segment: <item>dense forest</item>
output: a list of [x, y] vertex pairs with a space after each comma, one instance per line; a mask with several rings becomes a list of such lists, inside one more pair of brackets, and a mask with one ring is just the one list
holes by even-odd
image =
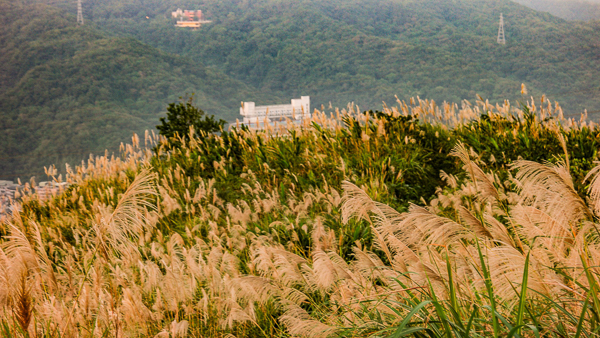
[[[382, 102], [393, 103], [397, 94], [402, 100], [419, 95], [441, 102], [459, 102], [464, 99], [474, 100], [477, 94], [492, 101], [520, 99], [520, 84], [524, 82], [535, 96], [546, 94], [550, 99], [561, 101], [567, 113], [577, 115], [585, 109], [592, 111], [600, 110], [600, 103], [596, 95], [600, 88], [598, 59], [600, 42], [599, 23], [568, 22], [545, 13], [541, 13], [507, 0], [499, 1], [410, 1], [373, 0], [369, 1], [316, 1], [308, 0], [289, 2], [265, 0], [223, 2], [214, 0], [187, 2], [188, 7], [202, 9], [213, 22], [198, 31], [186, 31], [175, 28], [169, 18], [170, 11], [187, 4], [182, 2], [143, 1], [90, 1], [88, 15], [104, 29], [127, 36], [131, 36], [166, 51], [186, 56], [218, 69], [261, 90], [280, 93], [284, 96], [310, 95], [318, 106], [331, 102], [340, 107], [352, 101], [365, 109], [380, 108]], [[505, 16], [507, 43], [504, 47], [496, 43], [500, 12]]]
[[[314, 107], [345, 106], [351, 101], [363, 109], [381, 109], [384, 103], [394, 105], [397, 98], [426, 97], [438, 103], [477, 99], [477, 94], [495, 104], [508, 98], [514, 105], [532, 95], [560, 102], [567, 116], [577, 116], [587, 110], [591, 118], [598, 116], [600, 83], [600, 31], [598, 22], [570, 22], [509, 1], [371, 0], [367, 1], [307, 0], [288, 2], [269, 0], [224, 1], [90, 0], [84, 3], [84, 27], [75, 26], [74, 5], [53, 1], [50, 7], [40, 4], [41, 0], [1, 1], [0, 53], [0, 111], [6, 118], [1, 120], [0, 173], [5, 178], [24, 177], [41, 172], [42, 166], [67, 161], [77, 163], [91, 152], [112, 151], [133, 133], [153, 128], [168, 104], [189, 93], [196, 93], [196, 103], [209, 114], [234, 122], [240, 101], [266, 103], [285, 102], [300, 95], [309, 95]], [[195, 31], [176, 28], [169, 12], [178, 8], [203, 10], [210, 23]], [[496, 44], [497, 25], [500, 13], [505, 16], [507, 45]], [[521, 93], [521, 82], [530, 90], [526, 96]], [[31, 16], [20, 15], [24, 11], [32, 12]]]
[[242, 99], [273, 100], [271, 94], [261, 94], [251, 87], [188, 59], [163, 52], [129, 37], [115, 37], [95, 29], [92, 25], [76, 26], [74, 16], [56, 8], [38, 4], [24, 5], [17, 1], [0, 0], [0, 111], [2, 115], [0, 122], [0, 178], [28, 177], [43, 172], [43, 166], [65, 162], [78, 163], [92, 153], [103, 153], [105, 149], [116, 151], [120, 143], [129, 140], [133, 134], [154, 128], [169, 102], [176, 102], [179, 96], [194, 95], [194, 99], [208, 114], [215, 114], [233, 120]]

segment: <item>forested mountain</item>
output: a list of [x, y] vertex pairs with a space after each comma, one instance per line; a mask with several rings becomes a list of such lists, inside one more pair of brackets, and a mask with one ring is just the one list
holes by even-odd
[[[353, 101], [362, 109], [380, 109], [383, 103], [394, 104], [397, 96], [402, 99], [418, 96], [441, 102], [459, 102], [464, 99], [473, 100], [478, 94], [492, 102], [507, 99], [513, 101], [522, 100], [521, 83], [526, 83], [530, 95], [539, 96], [546, 94], [551, 101], [560, 101], [567, 115], [577, 116], [586, 109], [594, 114], [600, 107], [600, 22], [570, 22], [506, 0], [310, 0], [288, 1], [266, 0], [88, 0], [84, 2], [85, 26], [75, 26], [74, 2], [54, 0], [51, 7], [40, 5], [44, 0], [0, 0], [0, 110], [2, 114], [0, 146], [0, 173], [5, 176], [16, 174], [27, 177], [29, 170], [53, 163], [77, 162], [91, 152], [113, 149], [132, 134], [154, 126], [166, 104], [189, 92], [196, 92], [198, 106], [222, 118], [233, 121], [240, 101], [283, 102], [300, 95], [310, 95], [314, 107], [325, 105], [343, 106]], [[211, 23], [195, 31], [176, 28], [169, 12], [177, 9], [202, 9]], [[499, 14], [505, 17], [507, 45], [496, 44]]]
[[179, 96], [195, 93], [195, 103], [210, 113], [232, 120], [240, 101], [249, 98], [269, 101], [270, 95], [257, 94], [256, 90], [187, 58], [168, 54], [129, 37], [115, 37], [93, 28], [93, 25], [76, 26], [74, 17], [59, 9], [42, 5], [28, 5], [15, 1], [0, 0], [0, 160], [0, 178], [25, 177], [43, 172], [43, 167], [56, 163], [62, 167], [64, 162], [78, 163], [92, 153], [103, 153], [105, 149], [117, 150], [120, 143], [129, 140], [133, 133], [143, 133], [147, 129], [153, 129], [169, 103], [177, 101]]
[[[500, 99], [520, 100], [520, 84], [525, 83], [533, 95], [547, 94], [550, 99], [560, 101], [568, 114], [577, 115], [587, 109], [592, 112], [600, 109], [600, 101], [596, 95], [600, 90], [600, 23], [569, 22], [506, 0], [418, 0], [312, 0], [290, 1], [260, 0], [226, 1], [208, 0], [167, 2], [155, 0], [89, 0], [87, 15], [106, 30], [137, 38], [163, 50], [188, 56], [219, 69], [264, 91], [281, 93], [279, 96], [310, 95], [317, 104], [343, 105], [352, 101], [365, 108], [379, 108], [382, 101], [393, 103], [397, 94], [402, 99], [417, 95], [435, 100], [458, 102], [463, 99], [473, 100], [477, 94], [494, 101]], [[187, 31], [173, 27], [169, 12], [179, 7], [203, 10], [212, 23], [197, 31]], [[500, 12], [505, 18], [507, 45], [500, 45], [496, 42]]]
[[594, 20], [600, 20], [600, 1], [596, 0], [515, 0], [515, 1], [538, 11], [547, 12], [555, 16], [568, 20], [581, 20], [585, 21]]

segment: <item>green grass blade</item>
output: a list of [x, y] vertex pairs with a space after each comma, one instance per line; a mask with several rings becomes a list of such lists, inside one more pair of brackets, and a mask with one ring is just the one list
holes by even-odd
[[587, 279], [590, 286], [589, 289], [589, 295], [592, 299], [592, 303], [594, 310], [595, 315], [597, 320], [600, 320], [598, 317], [600, 314], [600, 301], [597, 294], [598, 290], [598, 284], [595, 278], [591, 272], [585, 258], [584, 258], [583, 253], [580, 257], [582, 262]]
[[583, 330], [583, 325], [585, 318], [586, 310], [588, 306], [588, 300], [586, 299], [583, 305], [580, 317], [578, 322], [576, 334], [575, 334], [574, 338], [578, 338], [580, 337]]
[[422, 331], [426, 330], [426, 328], [422, 327], [411, 327], [403, 330], [402, 331], [398, 330], [393, 334], [390, 336], [388, 337], [391, 338], [398, 338], [406, 336]]
[[522, 328], [527, 328], [531, 329], [534, 334], [535, 337], [538, 338], [540, 337], [539, 331], [537, 327], [533, 325], [525, 324], [521, 325], [519, 325], [512, 328], [506, 337], [506, 338], [519, 337], [520, 337], [520, 333]]
[[473, 325], [473, 322], [478, 309], [476, 305], [474, 305], [474, 307], [473, 311], [470, 316], [468, 323], [465, 329], [465, 337], [469, 337], [472, 325]]
[[516, 320], [515, 327], [519, 327], [516, 332], [516, 336], [520, 336], [521, 330], [520, 328], [523, 326], [523, 315], [525, 311], [526, 299], [527, 290], [528, 286], [528, 271], [529, 267], [530, 253], [528, 253], [526, 258], [521, 286], [521, 291], [519, 301], [517, 316]]
[[429, 284], [431, 296], [433, 299], [433, 304], [437, 314], [443, 326], [445, 331], [445, 335], [449, 338], [452, 338], [452, 331], [450, 327], [449, 322], [446, 315], [444, 310], [439, 301], [434, 291], [430, 281], [429, 278], [427, 279]]
[[447, 269], [449, 281], [449, 289], [450, 303], [453, 309], [457, 312], [459, 312], [458, 301], [457, 302], [456, 289], [454, 283], [453, 277], [452, 268], [448, 255], [446, 255], [446, 259]]
[[[388, 338], [397, 338], [423, 330], [425, 328], [419, 328], [415, 327], [407, 328], [406, 327], [409, 323], [414, 315], [419, 312], [422, 308], [431, 303], [432, 302], [428, 300], [422, 302], [415, 307], [410, 311], [399, 325], [395, 332]], [[394, 312], [398, 313], [397, 311]]]
[[409, 313], [400, 324], [400, 327], [403, 328], [408, 324], [413, 316], [417, 313], [424, 307], [430, 303], [432, 302], [428, 300], [426, 301], [424, 301], [419, 304], [409, 312]]
[[484, 308], [488, 309], [493, 315], [496, 318], [501, 322], [507, 327], [509, 331], [513, 329], [513, 325], [510, 324], [501, 314], [494, 310], [489, 306], [484, 306]]
[[492, 324], [495, 338], [499, 337], [499, 325], [497, 315], [495, 299], [493, 288], [491, 281], [491, 276], [488, 270], [478, 240], [476, 240], [477, 249], [482, 269], [482, 271], [486, 288], [490, 302], [491, 309], [492, 315]]

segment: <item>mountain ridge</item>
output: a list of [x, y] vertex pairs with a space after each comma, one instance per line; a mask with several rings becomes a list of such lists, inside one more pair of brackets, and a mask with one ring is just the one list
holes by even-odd
[[570, 21], [577, 20], [583, 21], [600, 20], [600, 1], [582, 0], [514, 0], [516, 2], [538, 11], [547, 12], [553, 15]]
[[[395, 94], [404, 99], [418, 95], [439, 101], [459, 102], [464, 99], [472, 100], [478, 94], [493, 101], [508, 99], [521, 101], [520, 86], [524, 82], [534, 96], [547, 95], [550, 100], [561, 102], [568, 115], [578, 115], [586, 109], [592, 111], [600, 109], [600, 100], [584, 91], [600, 90], [598, 58], [600, 37], [598, 23], [570, 22], [509, 1], [438, 1], [395, 1], [383, 0], [361, 1], [318, 1], [306, 0], [283, 4], [270, 0], [220, 2], [215, 0], [197, 1], [194, 8], [201, 8], [213, 22], [197, 32], [176, 30], [164, 16], [168, 13], [168, 6], [155, 1], [145, 1], [145, 12], [151, 19], [140, 19], [133, 5], [127, 17], [116, 18], [109, 14], [110, 3], [92, 0], [91, 15], [98, 11], [104, 15], [96, 20], [100, 26], [110, 31], [133, 36], [158, 48], [200, 60], [263, 91], [276, 91], [281, 96], [310, 95], [317, 106], [331, 102], [339, 106], [354, 102], [368, 109], [381, 107], [381, 102], [395, 103]], [[504, 12], [507, 43], [504, 47], [496, 43], [499, 14]], [[577, 97], [561, 94], [564, 92], [577, 93]]]
[[[204, 0], [198, 1], [177, 0], [167, 3], [157, 0], [88, 0], [84, 9], [87, 24], [78, 28], [73, 15], [52, 7], [38, 8], [32, 18], [24, 18], [14, 9], [0, 12], [0, 111], [6, 118], [1, 122], [0, 131], [9, 136], [0, 141], [0, 158], [28, 157], [0, 164], [0, 171], [13, 174], [55, 163], [78, 162], [89, 154], [113, 150], [133, 133], [153, 128], [168, 103], [195, 91], [198, 106], [211, 114], [234, 121], [240, 101], [254, 101], [263, 104], [287, 102], [291, 97], [309, 95], [314, 106], [345, 106], [352, 101], [362, 109], [380, 109], [383, 103], [393, 104], [396, 100], [419, 96], [441, 103], [475, 99], [477, 94], [495, 104], [509, 98], [515, 105], [530, 97], [521, 95], [521, 83], [525, 83], [530, 95], [560, 102], [568, 116], [577, 116], [586, 110], [594, 112], [600, 108], [600, 40], [600, 22], [570, 22], [509, 1], [373, 0], [324, 1], [304, 0], [286, 3], [273, 0], [231, 1]], [[203, 9], [207, 19], [214, 21], [195, 32], [174, 27], [169, 11], [178, 8]], [[500, 13], [504, 13], [507, 45], [496, 44], [497, 24]], [[0, 0], [5, 9], [17, 5], [6, 0]]]
[[[208, 113], [231, 120], [235, 118], [240, 101], [245, 98], [256, 98], [262, 100], [276, 100], [273, 95], [261, 93], [236, 80], [184, 57], [166, 53], [129, 37], [114, 37], [95, 29], [92, 25], [76, 26], [70, 14], [42, 5], [24, 5], [2, 1], [0, 39], [0, 111], [4, 117], [0, 123], [0, 130], [4, 137], [0, 138], [0, 177], [12, 178], [18, 175], [40, 175], [44, 166], [69, 162], [77, 163], [92, 153], [104, 153], [105, 149], [116, 152], [120, 143], [155, 126], [170, 102], [175, 102], [181, 96], [194, 94], [195, 102]], [[16, 14], [27, 9], [37, 14], [32, 18], [24, 18]]]

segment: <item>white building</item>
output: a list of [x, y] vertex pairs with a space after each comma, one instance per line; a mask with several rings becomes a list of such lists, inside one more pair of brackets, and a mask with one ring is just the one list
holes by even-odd
[[175, 18], [179, 18], [183, 16], [183, 11], [179, 8], [178, 7], [177, 11], [172, 12], [172, 17]]
[[247, 125], [253, 128], [260, 129], [264, 129], [266, 125], [271, 125], [278, 122], [286, 123], [286, 120], [290, 120], [295, 123], [299, 123], [304, 119], [311, 119], [310, 106], [310, 96], [303, 96], [299, 99], [292, 99], [290, 105], [276, 105], [256, 106], [254, 102], [243, 102], [239, 112], [243, 117], [243, 124]]

